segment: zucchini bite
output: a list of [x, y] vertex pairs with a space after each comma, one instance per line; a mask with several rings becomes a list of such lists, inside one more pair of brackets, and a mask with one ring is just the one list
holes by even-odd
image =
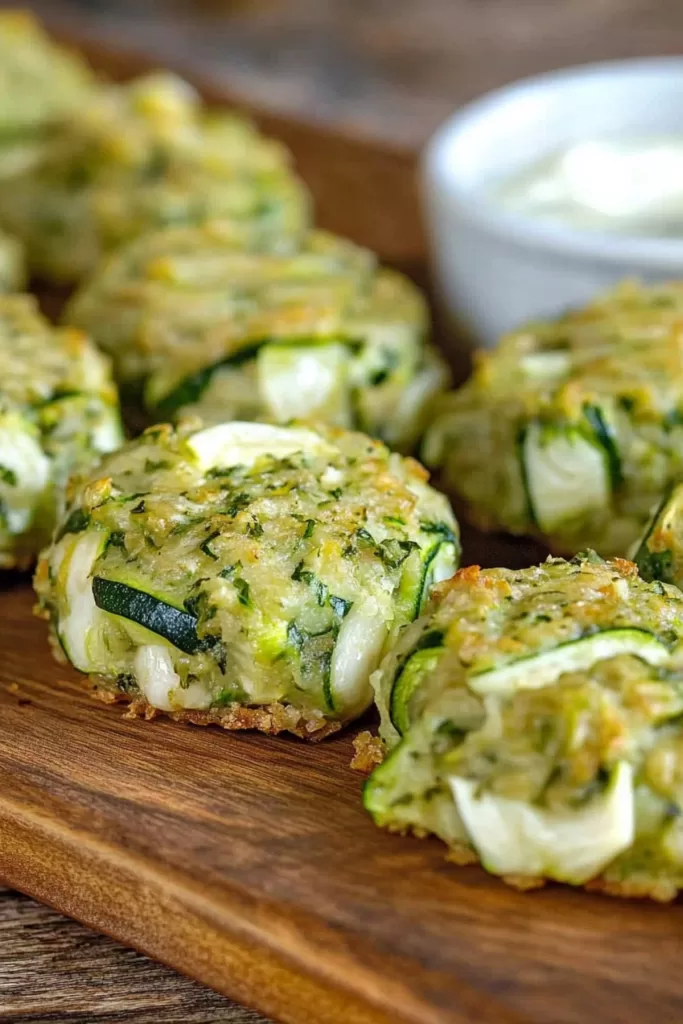
[[62, 490], [70, 473], [90, 464], [95, 457], [118, 446], [122, 439], [117, 397], [111, 378], [108, 360], [94, 348], [83, 333], [73, 328], [53, 328], [42, 316], [32, 295], [0, 296], [0, 567], [27, 567], [49, 537], [62, 506]]
[[77, 293], [65, 312], [66, 320], [86, 328], [112, 357], [125, 395], [142, 397], [149, 421], [197, 412], [205, 422], [262, 417], [279, 421], [312, 417], [365, 431], [402, 450], [411, 447], [421, 435], [429, 402], [448, 384], [448, 372], [441, 358], [424, 342], [429, 328], [426, 304], [418, 289], [399, 273], [379, 267], [374, 255], [350, 242], [319, 231], [312, 232], [301, 246], [273, 252], [239, 250], [221, 224], [169, 230], [140, 238], [114, 255]]
[[39, 159], [58, 122], [90, 97], [96, 88], [94, 76], [87, 64], [77, 55], [54, 43], [31, 14], [25, 11], [0, 10], [0, 180], [6, 176], [24, 172]]
[[431, 584], [450, 575], [458, 565], [458, 530], [446, 499], [428, 486], [425, 470], [364, 436], [339, 430], [234, 422], [197, 430], [196, 421], [150, 428], [72, 487], [71, 503], [52, 544], [42, 557], [35, 580], [41, 606], [68, 661], [93, 677], [102, 697], [130, 701], [132, 714], [164, 712], [182, 720], [319, 738], [362, 712], [372, 700], [369, 677], [399, 627], [418, 616]]
[[105, 252], [145, 232], [170, 225], [196, 224], [213, 218], [223, 220], [235, 244], [271, 245], [299, 236], [307, 225], [309, 214], [308, 194], [290, 169], [289, 155], [279, 143], [263, 138], [248, 121], [226, 111], [208, 111], [188, 84], [169, 73], [159, 73], [101, 91], [73, 115], [65, 119], [37, 166], [9, 178], [0, 196], [0, 218], [26, 245], [32, 270], [50, 280], [72, 283], [91, 270]]
[[589, 553], [568, 562], [557, 558], [523, 571], [469, 567], [435, 590], [426, 614], [406, 629], [373, 678], [388, 755], [366, 783], [364, 803], [378, 824], [392, 829], [436, 834], [450, 846], [452, 858], [462, 863], [480, 861], [487, 870], [525, 889], [549, 879], [601, 889], [614, 894], [671, 900], [683, 883], [683, 596], [673, 587], [641, 581], [633, 564], [620, 558], [608, 563]]
[[683, 474], [683, 350], [680, 339], [683, 293], [681, 284], [647, 287], [622, 285], [584, 309], [549, 323], [534, 323], [503, 339], [496, 351], [480, 353], [474, 375], [465, 386], [442, 401], [425, 442], [423, 456], [428, 465], [442, 467], [445, 484], [467, 500], [473, 518], [480, 527], [536, 535], [561, 554], [590, 546], [605, 554], [626, 552], [642, 531], [652, 508], [670, 483]]

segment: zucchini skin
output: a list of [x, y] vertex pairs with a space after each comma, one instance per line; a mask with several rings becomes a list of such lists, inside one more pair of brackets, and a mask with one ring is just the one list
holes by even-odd
[[[143, 236], [123, 247], [82, 286], [68, 306], [65, 318], [89, 331], [114, 360], [117, 375], [127, 390], [139, 392], [147, 421], [196, 413], [205, 423], [264, 418], [285, 423], [293, 416], [365, 431], [399, 450], [411, 450], [426, 426], [431, 400], [449, 384], [446, 363], [425, 340], [429, 329], [428, 309], [418, 289], [403, 275], [379, 266], [372, 252], [323, 231], [312, 231], [297, 244], [241, 248], [219, 223], [184, 228], [173, 228]], [[308, 362], [293, 367], [303, 352]]]
[[[36, 584], [40, 605], [58, 636], [66, 630], [79, 649], [78, 666], [120, 697], [170, 713], [219, 716], [240, 708], [290, 708], [299, 714], [288, 719], [296, 732], [304, 714], [307, 734], [357, 717], [373, 699], [368, 679], [397, 632], [421, 610], [439, 547], [437, 581], [456, 569], [460, 546], [457, 526], [446, 500], [429, 486], [421, 467], [360, 434], [329, 428], [280, 428], [254, 423], [220, 425], [198, 431], [196, 422], [175, 429], [167, 425], [152, 428], [106, 459], [73, 487], [74, 500], [37, 570]], [[86, 546], [88, 537], [103, 539]]]
[[51, 282], [74, 283], [87, 275], [100, 259], [131, 239], [172, 224], [199, 224], [213, 220], [221, 221], [234, 246], [276, 246], [299, 237], [307, 229], [310, 215], [308, 192], [291, 169], [289, 154], [280, 144], [262, 137], [251, 123], [229, 111], [208, 112], [190, 85], [169, 72], [157, 72], [121, 85], [102, 85], [56, 126], [42, 147], [39, 160], [6, 176], [9, 186], [0, 198], [0, 215], [5, 225], [25, 243], [32, 270]]
[[[408, 655], [401, 661], [393, 679], [389, 701], [389, 712], [391, 724], [399, 735], [404, 735], [408, 731], [411, 719], [409, 705], [423, 679], [424, 675], [435, 667], [445, 650], [443, 646], [444, 633], [440, 630], [431, 630], [423, 635]], [[407, 686], [406, 682], [411, 665], [417, 669], [410, 677]], [[418, 660], [425, 663], [425, 651], [427, 660], [425, 664], [417, 664]]]
[[70, 474], [84, 468], [101, 454], [115, 448], [123, 439], [117, 396], [107, 359], [94, 348], [83, 333], [73, 328], [54, 328], [41, 315], [34, 297], [19, 294], [0, 296], [0, 567], [28, 567], [50, 536], [63, 500], [63, 491]]
[[92, 586], [95, 603], [102, 610], [134, 621], [167, 640], [181, 651], [188, 654], [194, 654], [206, 648], [207, 642], [202, 640], [197, 634], [197, 618], [147, 593], [115, 580], [111, 580], [98, 576], [93, 576]]
[[613, 428], [607, 421], [603, 412], [600, 407], [586, 404], [584, 408], [584, 416], [592, 429], [596, 440], [605, 453], [609, 468], [610, 479], [613, 489], [617, 490], [623, 482], [623, 473], [618, 439]]
[[246, 363], [252, 363], [263, 343], [255, 343], [244, 347], [237, 352], [227, 356], [208, 366], [202, 367], [183, 379], [175, 388], [163, 396], [154, 405], [154, 412], [161, 417], [175, 418], [185, 407], [199, 405], [204, 394], [215, 374], [226, 368], [237, 368]]
[[[474, 523], [481, 528], [537, 537], [555, 553], [564, 554], [591, 547], [604, 556], [624, 554], [641, 537], [652, 507], [683, 473], [683, 367], [676, 334], [683, 306], [683, 288], [676, 282], [665, 285], [644, 286], [625, 284], [555, 321], [532, 323], [501, 339], [496, 349], [480, 354], [473, 376], [463, 387], [440, 400], [422, 446], [424, 463], [440, 471], [446, 488], [464, 499]], [[520, 435], [539, 422], [559, 436], [582, 438], [603, 452], [605, 465], [604, 497], [581, 506], [581, 487], [567, 489], [565, 516], [539, 517], [532, 501]], [[562, 494], [561, 465], [557, 468], [559, 513], [566, 498]], [[547, 503], [553, 508], [552, 494], [546, 494]]]
[[[683, 855], [677, 852], [679, 796], [663, 765], [683, 767], [681, 713], [683, 709], [683, 673], [679, 653], [683, 635], [683, 597], [674, 587], [642, 581], [633, 564], [621, 559], [606, 562], [591, 553], [566, 561], [556, 558], [524, 571], [463, 569], [436, 590], [425, 615], [405, 630], [373, 679], [388, 756], [365, 784], [364, 805], [379, 826], [437, 834], [452, 848], [460, 862], [480, 859], [479, 848], [459, 812], [453, 780], [464, 780], [484, 797], [506, 801], [563, 820], [565, 830], [580, 808], [596, 814], [618, 764], [625, 765], [618, 785], [624, 818], [618, 832], [620, 846], [607, 846], [606, 860], [577, 870], [576, 879], [566, 867], [540, 866], [531, 848], [527, 881], [515, 862], [520, 884], [539, 884], [548, 876], [617, 894], [672, 899], [683, 885]], [[528, 665], [552, 651], [566, 651], [566, 661], [539, 687], [531, 689], [520, 675], [510, 688], [483, 688], [485, 674]], [[432, 650], [435, 656], [405, 694], [399, 692], [406, 667]], [[614, 635], [610, 655], [586, 658], [587, 643]], [[505, 874], [496, 861], [484, 860], [490, 871]], [[573, 647], [584, 652], [578, 659], [571, 657]], [[640, 655], [636, 641], [640, 635], [644, 649]]]
[[670, 584], [683, 589], [683, 486], [677, 485], [669, 488], [654, 512], [633, 557], [644, 579]]

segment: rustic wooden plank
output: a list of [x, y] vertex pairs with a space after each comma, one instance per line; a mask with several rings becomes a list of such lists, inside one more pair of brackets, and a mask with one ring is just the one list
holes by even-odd
[[268, 1024], [260, 1014], [242, 1007], [104, 936], [99, 935], [14, 891], [0, 888], [0, 1021], [24, 1024], [147, 1024], [240, 1024]]

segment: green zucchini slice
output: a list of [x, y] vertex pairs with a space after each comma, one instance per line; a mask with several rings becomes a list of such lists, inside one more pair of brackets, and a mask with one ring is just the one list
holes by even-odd
[[663, 499], [655, 511], [649, 523], [633, 557], [641, 575], [644, 579], [651, 582], [656, 580], [676, 585], [674, 566], [674, 553], [667, 548], [660, 550], [653, 550], [650, 545], [650, 541], [655, 531], [669, 528], [683, 511], [683, 489], [679, 487], [671, 487], [667, 491]]
[[396, 675], [392, 689], [390, 700], [390, 714], [392, 723], [400, 735], [404, 735], [410, 727], [412, 720], [409, 709], [410, 701], [419, 688], [424, 678], [435, 668], [445, 651], [445, 647], [439, 646], [430, 647], [426, 646], [415, 652], [399, 669]]
[[148, 409], [154, 411], [157, 416], [171, 417], [184, 406], [197, 403], [209, 386], [215, 374], [227, 367], [238, 367], [254, 359], [264, 342], [258, 342], [253, 344], [244, 346], [236, 352], [208, 366], [203, 367], [171, 386], [170, 390], [164, 390], [167, 386], [164, 374], [153, 375], [144, 387], [144, 403]]
[[386, 443], [401, 450], [417, 444], [427, 424], [430, 404], [448, 385], [449, 375], [440, 360], [434, 359], [431, 354], [426, 354], [424, 361], [424, 365], [403, 385], [393, 414], [387, 423], [382, 426], [382, 436]]
[[394, 793], [397, 785], [402, 777], [402, 749], [399, 745], [387, 755], [382, 763], [376, 767], [365, 783], [363, 789], [363, 804], [365, 808], [375, 819], [380, 824], [391, 810], [390, 795]]
[[416, 616], [421, 612], [428, 598], [432, 586], [450, 578], [456, 571], [459, 559], [460, 549], [459, 543], [454, 539], [437, 543], [427, 554], [425, 560], [425, 570], [422, 583], [422, 587], [416, 612]]
[[599, 632], [577, 640], [569, 641], [549, 650], [522, 658], [500, 667], [469, 675], [469, 684], [472, 690], [480, 694], [510, 694], [519, 689], [536, 689], [552, 684], [563, 674], [570, 672], [585, 671], [597, 662], [621, 655], [633, 655], [654, 666], [665, 664], [670, 656], [669, 648], [652, 633], [635, 628], [618, 628]]
[[596, 438], [588, 436], [585, 431], [575, 426], [561, 426], [534, 421], [522, 433], [521, 454], [529, 504], [535, 522], [541, 531], [551, 534], [569, 524], [586, 519], [595, 514], [603, 515], [609, 510], [611, 502], [611, 476], [608, 455]]
[[459, 543], [454, 539], [440, 540], [419, 550], [415, 549], [406, 560], [397, 598], [397, 616], [401, 622], [412, 622], [421, 612], [433, 585], [451, 577], [457, 569], [459, 554]]
[[437, 789], [434, 784], [432, 758], [411, 744], [409, 740], [403, 740], [374, 771], [363, 788], [363, 804], [378, 826], [387, 825], [400, 829], [419, 828], [422, 833], [425, 829], [441, 837], [445, 842], [468, 843], [468, 836], [457, 810], [447, 783]]
[[92, 592], [96, 606], [106, 612], [131, 620], [167, 640], [175, 647], [187, 654], [194, 654], [210, 646], [210, 641], [199, 637], [196, 630], [196, 618], [185, 611], [177, 608], [148, 593], [120, 582], [95, 576], [92, 582]]
[[108, 532], [97, 530], [74, 534], [66, 534], [60, 542], [53, 569], [63, 580], [66, 607], [58, 622], [58, 638], [71, 663], [82, 672], [103, 671], [105, 666], [98, 657], [102, 621], [103, 617], [94, 600], [91, 574], [95, 561], [102, 554], [109, 536]]
[[614, 428], [609, 421], [605, 412], [600, 407], [593, 405], [585, 405], [584, 414], [594, 433], [596, 439], [603, 449], [606, 455], [612, 488], [615, 489], [619, 487], [623, 479], [621, 457]]

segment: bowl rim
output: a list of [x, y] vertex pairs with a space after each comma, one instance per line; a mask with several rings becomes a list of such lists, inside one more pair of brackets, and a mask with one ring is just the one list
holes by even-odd
[[653, 236], [618, 234], [575, 228], [510, 211], [496, 204], [475, 188], [462, 184], [446, 159], [453, 142], [484, 121], [502, 105], [523, 100], [540, 89], [556, 91], [580, 81], [605, 78], [655, 77], [668, 72], [672, 78], [680, 77], [683, 85], [683, 56], [665, 56], [601, 61], [565, 67], [516, 80], [486, 93], [458, 109], [440, 125], [428, 141], [422, 153], [421, 170], [423, 194], [435, 191], [446, 194], [462, 220], [498, 238], [526, 249], [541, 250], [578, 259], [589, 258], [599, 263], [628, 264], [640, 263], [649, 270], [656, 268], [681, 272], [683, 265], [683, 238], [660, 238]]

